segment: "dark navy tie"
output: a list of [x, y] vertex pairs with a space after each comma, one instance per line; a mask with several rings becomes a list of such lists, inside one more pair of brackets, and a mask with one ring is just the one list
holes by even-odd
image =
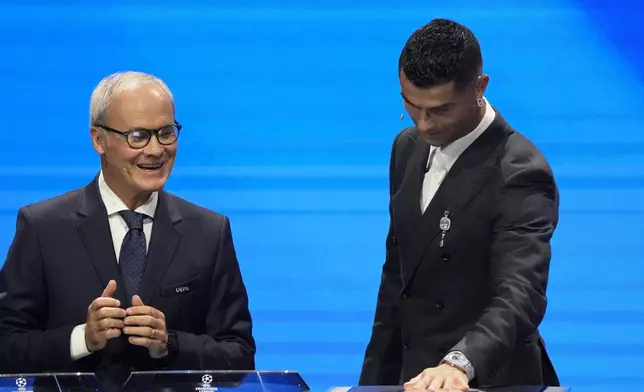
[[119, 265], [129, 298], [138, 293], [138, 289], [143, 275], [146, 259], [146, 243], [145, 234], [143, 231], [143, 222], [145, 215], [129, 210], [119, 212], [126, 223], [129, 229], [124, 238], [121, 248], [119, 258]]

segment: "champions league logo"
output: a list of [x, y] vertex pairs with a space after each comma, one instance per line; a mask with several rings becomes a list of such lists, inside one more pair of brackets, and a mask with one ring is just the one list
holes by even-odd
[[17, 378], [16, 381], [16, 385], [17, 385], [19, 390], [25, 390], [25, 388], [27, 384], [26, 380], [23, 378]]
[[213, 382], [213, 377], [209, 374], [205, 374], [201, 377], [202, 385], [195, 388], [195, 391], [200, 392], [212, 392], [217, 391], [217, 387], [211, 387], [211, 383]]
[[32, 392], [32, 391], [27, 389], [27, 381], [24, 377], [20, 377], [16, 379], [15, 383], [18, 388], [17, 391], [20, 392]]

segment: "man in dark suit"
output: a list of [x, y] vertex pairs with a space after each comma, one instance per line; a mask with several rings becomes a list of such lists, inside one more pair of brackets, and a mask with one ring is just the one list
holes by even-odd
[[489, 78], [482, 74], [482, 58], [478, 42], [470, 30], [452, 21], [442, 19], [433, 21], [414, 32], [403, 49], [399, 64], [400, 85], [405, 108], [416, 125], [399, 133], [393, 143], [390, 171], [390, 225], [372, 335], [365, 354], [360, 384], [404, 384], [406, 389], [464, 388], [494, 385], [558, 385], [557, 378], [537, 329], [546, 311], [546, 292], [551, 254], [550, 241], [558, 221], [558, 193], [553, 174], [545, 159], [533, 144], [509, 125], [484, 97]]
[[92, 94], [90, 106], [90, 133], [94, 148], [101, 157], [101, 171], [88, 186], [60, 196], [19, 209], [16, 233], [3, 268], [8, 293], [0, 302], [0, 373], [95, 371], [108, 389], [119, 388], [133, 370], [190, 369], [254, 369], [255, 346], [247, 295], [234, 249], [229, 221], [226, 217], [192, 204], [162, 189], [173, 167], [181, 126], [176, 122], [172, 93], [162, 81], [151, 75], [135, 72], [122, 72], [103, 79]]

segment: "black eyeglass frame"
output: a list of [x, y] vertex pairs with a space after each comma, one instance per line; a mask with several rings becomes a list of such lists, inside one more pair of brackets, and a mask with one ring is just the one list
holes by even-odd
[[[137, 128], [126, 131], [122, 131], [106, 126], [102, 124], [94, 124], [95, 127], [98, 127], [112, 133], [118, 134], [124, 137], [130, 148], [135, 149], [142, 149], [146, 147], [149, 143], [153, 134], [156, 137], [159, 144], [166, 146], [176, 143], [179, 137], [182, 125], [175, 120], [173, 125], [168, 125], [161, 127], [157, 129], [151, 129]], [[145, 144], [141, 146], [137, 147], [132, 146], [129, 139], [129, 135], [135, 132], [142, 132], [147, 135], [147, 140]], [[168, 143], [162, 142], [159, 138], [159, 132], [168, 128], [168, 127], [172, 127], [176, 128], [176, 138], [172, 142]]]

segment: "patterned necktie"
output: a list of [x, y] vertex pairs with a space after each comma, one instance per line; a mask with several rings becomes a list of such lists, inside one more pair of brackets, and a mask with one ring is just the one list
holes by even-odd
[[138, 289], [143, 275], [146, 259], [146, 243], [145, 234], [143, 231], [143, 222], [145, 215], [129, 210], [119, 212], [126, 223], [129, 229], [124, 238], [121, 248], [119, 258], [119, 265], [129, 298], [138, 293]]

